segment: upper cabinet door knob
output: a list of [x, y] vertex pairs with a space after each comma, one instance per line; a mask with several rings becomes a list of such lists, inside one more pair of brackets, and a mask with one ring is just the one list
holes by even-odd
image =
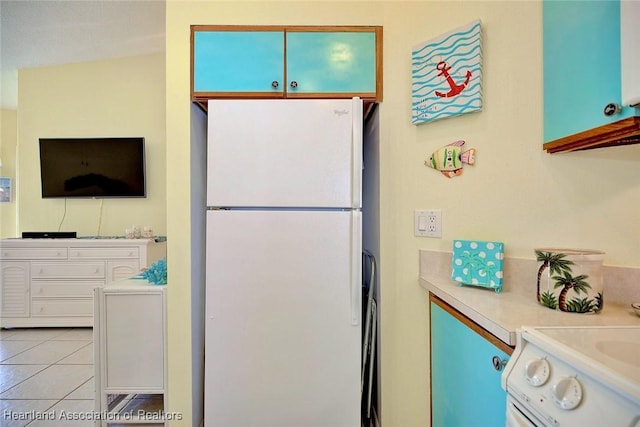
[[608, 117], [612, 116], [621, 112], [622, 111], [622, 107], [618, 104], [614, 102], [611, 102], [605, 106], [603, 110], [603, 114]]
[[273, 80], [271, 84], [272, 88], [274, 88], [275, 89], [279, 87], [279, 82], [274, 80], [274, 82]]
[[298, 83], [295, 81], [291, 81], [290, 86], [290, 87], [295, 89], [296, 87], [297, 89]]

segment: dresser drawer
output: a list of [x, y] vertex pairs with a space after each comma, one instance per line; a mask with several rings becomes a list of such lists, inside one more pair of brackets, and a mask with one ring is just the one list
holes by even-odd
[[71, 247], [69, 259], [102, 259], [125, 258], [139, 258], [139, 247], [117, 247], [107, 248], [103, 247], [89, 248], [79, 248]]
[[79, 299], [53, 300], [32, 300], [31, 307], [31, 316], [36, 317], [58, 316], [63, 317], [86, 316], [93, 316], [93, 298], [77, 298]]
[[131, 277], [140, 274], [141, 270], [139, 260], [113, 260], [109, 261], [106, 261], [107, 270], [106, 275], [106, 281], [110, 282], [122, 279], [130, 278]]
[[58, 248], [0, 248], [0, 257], [3, 259], [58, 259], [65, 260], [68, 256], [68, 248], [64, 247]]
[[34, 262], [31, 265], [31, 275], [32, 279], [47, 278], [105, 278], [105, 266], [104, 262], [74, 262], [56, 263]]
[[31, 298], [48, 297], [93, 297], [94, 287], [102, 286], [106, 283], [104, 280], [63, 281], [53, 281], [39, 280], [33, 282], [31, 288]]

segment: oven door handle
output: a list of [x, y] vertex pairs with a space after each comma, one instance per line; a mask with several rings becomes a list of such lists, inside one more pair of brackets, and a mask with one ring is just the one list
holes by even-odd
[[506, 416], [506, 427], [537, 427], [529, 421], [518, 409], [512, 407], [508, 408]]
[[539, 420], [523, 408], [517, 406], [512, 396], [507, 395], [506, 423], [506, 427], [546, 427], [547, 424]]

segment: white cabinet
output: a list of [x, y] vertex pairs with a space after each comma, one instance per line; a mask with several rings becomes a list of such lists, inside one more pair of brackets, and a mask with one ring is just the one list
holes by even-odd
[[103, 287], [95, 287], [94, 310], [94, 357], [96, 396], [96, 412], [104, 415], [101, 426], [111, 425], [152, 423], [149, 425], [164, 425], [170, 418], [165, 411], [167, 375], [166, 356], [166, 285], [153, 285], [144, 280], [129, 279], [110, 283]]
[[93, 288], [113, 281], [134, 276], [157, 260], [166, 256], [166, 242], [158, 242], [153, 239], [5, 239], [0, 242], [0, 327], [36, 327], [93, 326]]

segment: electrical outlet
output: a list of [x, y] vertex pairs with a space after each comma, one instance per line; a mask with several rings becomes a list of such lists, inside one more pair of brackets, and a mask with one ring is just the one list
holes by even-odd
[[442, 238], [441, 210], [414, 210], [414, 235], [420, 237], [429, 237]]

